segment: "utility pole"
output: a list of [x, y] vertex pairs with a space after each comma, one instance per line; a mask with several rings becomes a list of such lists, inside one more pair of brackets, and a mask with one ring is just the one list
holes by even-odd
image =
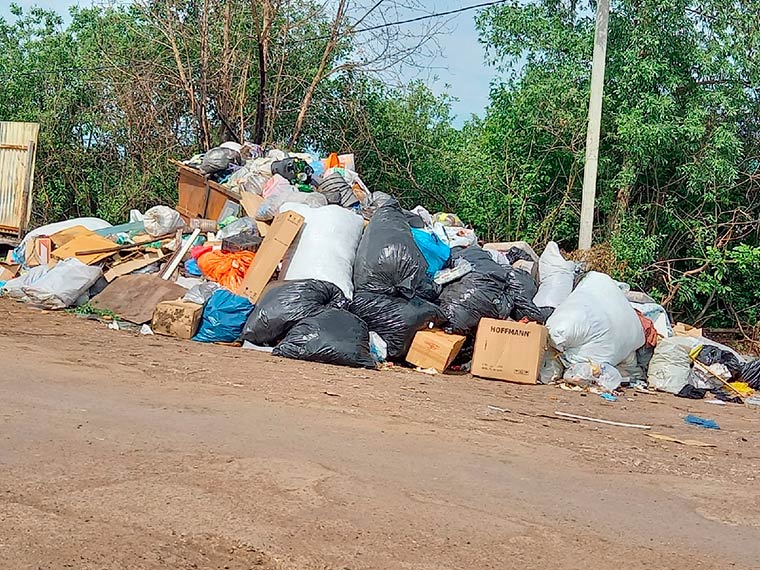
[[598, 0], [595, 28], [595, 38], [592, 65], [590, 100], [589, 105], [585, 163], [582, 198], [579, 240], [579, 250], [591, 249], [592, 239], [599, 149], [602, 106], [609, 14], [610, 7], [609, 0]]

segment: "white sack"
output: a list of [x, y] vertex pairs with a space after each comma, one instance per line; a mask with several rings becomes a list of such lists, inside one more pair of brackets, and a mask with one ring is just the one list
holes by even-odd
[[666, 338], [674, 336], [670, 320], [665, 309], [660, 305], [656, 303], [643, 303], [631, 302], [628, 293], [626, 297], [634, 308], [644, 315], [644, 316], [652, 321], [657, 332], [661, 336]]
[[560, 252], [557, 243], [552, 241], [548, 243], [539, 260], [539, 276], [540, 284], [536, 295], [533, 300], [534, 304], [539, 307], [550, 307], [557, 308], [564, 302], [573, 290], [575, 263], [564, 259]]
[[337, 205], [330, 205], [319, 208], [312, 208], [306, 205], [289, 203], [282, 206], [281, 211], [293, 211], [303, 216], [305, 221], [296, 240], [288, 250], [283, 260], [281, 275], [281, 280], [317, 279], [329, 282], [339, 287], [348, 299], [353, 298], [353, 264], [364, 226], [362, 217]]
[[86, 293], [102, 274], [101, 268], [96, 266], [89, 266], [84, 264], [76, 258], [70, 258], [58, 263], [41, 278], [32, 284], [22, 288], [29, 302], [51, 309], [65, 308], [74, 305], [79, 297]]
[[701, 343], [698, 339], [691, 337], [671, 337], [661, 339], [655, 348], [649, 366], [647, 379], [650, 387], [662, 391], [677, 394], [686, 385], [691, 365], [691, 360], [688, 353]]
[[143, 220], [146, 232], [150, 235], [155, 237], [169, 233], [184, 226], [184, 223], [179, 212], [167, 206], [159, 205], [148, 209], [143, 216]]
[[27, 297], [23, 290], [24, 286], [30, 286], [43, 277], [49, 270], [48, 265], [40, 265], [34, 267], [24, 274], [6, 282], [2, 289], [3, 294], [20, 301], [27, 301]]
[[643, 329], [637, 315], [613, 279], [603, 273], [589, 272], [579, 285], [555, 311], [546, 323], [552, 344], [563, 354], [563, 359], [570, 364], [585, 362], [605, 363], [614, 366], [621, 362], [631, 353], [643, 345], [645, 341]]

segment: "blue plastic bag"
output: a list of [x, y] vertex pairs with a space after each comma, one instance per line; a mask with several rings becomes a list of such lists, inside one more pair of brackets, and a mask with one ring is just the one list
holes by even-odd
[[189, 275], [194, 276], [201, 276], [202, 273], [199, 267], [196, 259], [190, 258], [184, 262], [185, 269]]
[[443, 268], [451, 255], [450, 247], [441, 240], [437, 235], [418, 228], [410, 228], [416, 244], [423, 255], [428, 265], [427, 273], [432, 276]]
[[243, 328], [254, 306], [248, 299], [234, 294], [228, 290], [221, 288], [214, 292], [205, 305], [200, 326], [193, 340], [200, 342], [234, 342], [241, 336]]

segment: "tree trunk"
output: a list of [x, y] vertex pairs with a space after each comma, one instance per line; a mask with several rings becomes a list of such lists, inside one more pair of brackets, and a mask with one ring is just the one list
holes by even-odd
[[344, 19], [347, 0], [340, 0], [333, 23], [331, 33], [324, 50], [318, 68], [305, 92], [294, 127], [293, 132], [288, 143], [288, 148], [293, 148], [301, 133], [306, 115], [313, 99], [314, 94], [319, 84], [329, 73], [325, 72], [331, 55], [337, 43], [340, 26]]
[[[254, 130], [253, 142], [261, 145], [264, 141], [264, 128], [266, 116], [266, 98], [267, 78], [269, 59], [269, 49], [271, 25], [274, 17], [275, 10], [271, 0], [263, 0], [262, 5], [263, 8], [260, 27], [257, 39], [257, 54], [259, 73], [259, 83], [257, 97], [256, 114]], [[256, 7], [257, 0], [252, 0], [252, 9], [254, 13], [254, 17], [258, 21], [258, 11]]]

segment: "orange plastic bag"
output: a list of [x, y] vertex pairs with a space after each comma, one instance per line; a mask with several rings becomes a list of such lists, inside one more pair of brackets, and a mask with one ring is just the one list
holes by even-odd
[[247, 251], [231, 252], [225, 252], [218, 250], [208, 252], [201, 255], [197, 261], [199, 267], [202, 273], [207, 277], [233, 292], [237, 291], [241, 285], [244, 277], [255, 256], [254, 252]]
[[330, 168], [336, 167], [340, 167], [340, 161], [336, 152], [331, 152], [325, 162], [325, 168], [326, 170]]

